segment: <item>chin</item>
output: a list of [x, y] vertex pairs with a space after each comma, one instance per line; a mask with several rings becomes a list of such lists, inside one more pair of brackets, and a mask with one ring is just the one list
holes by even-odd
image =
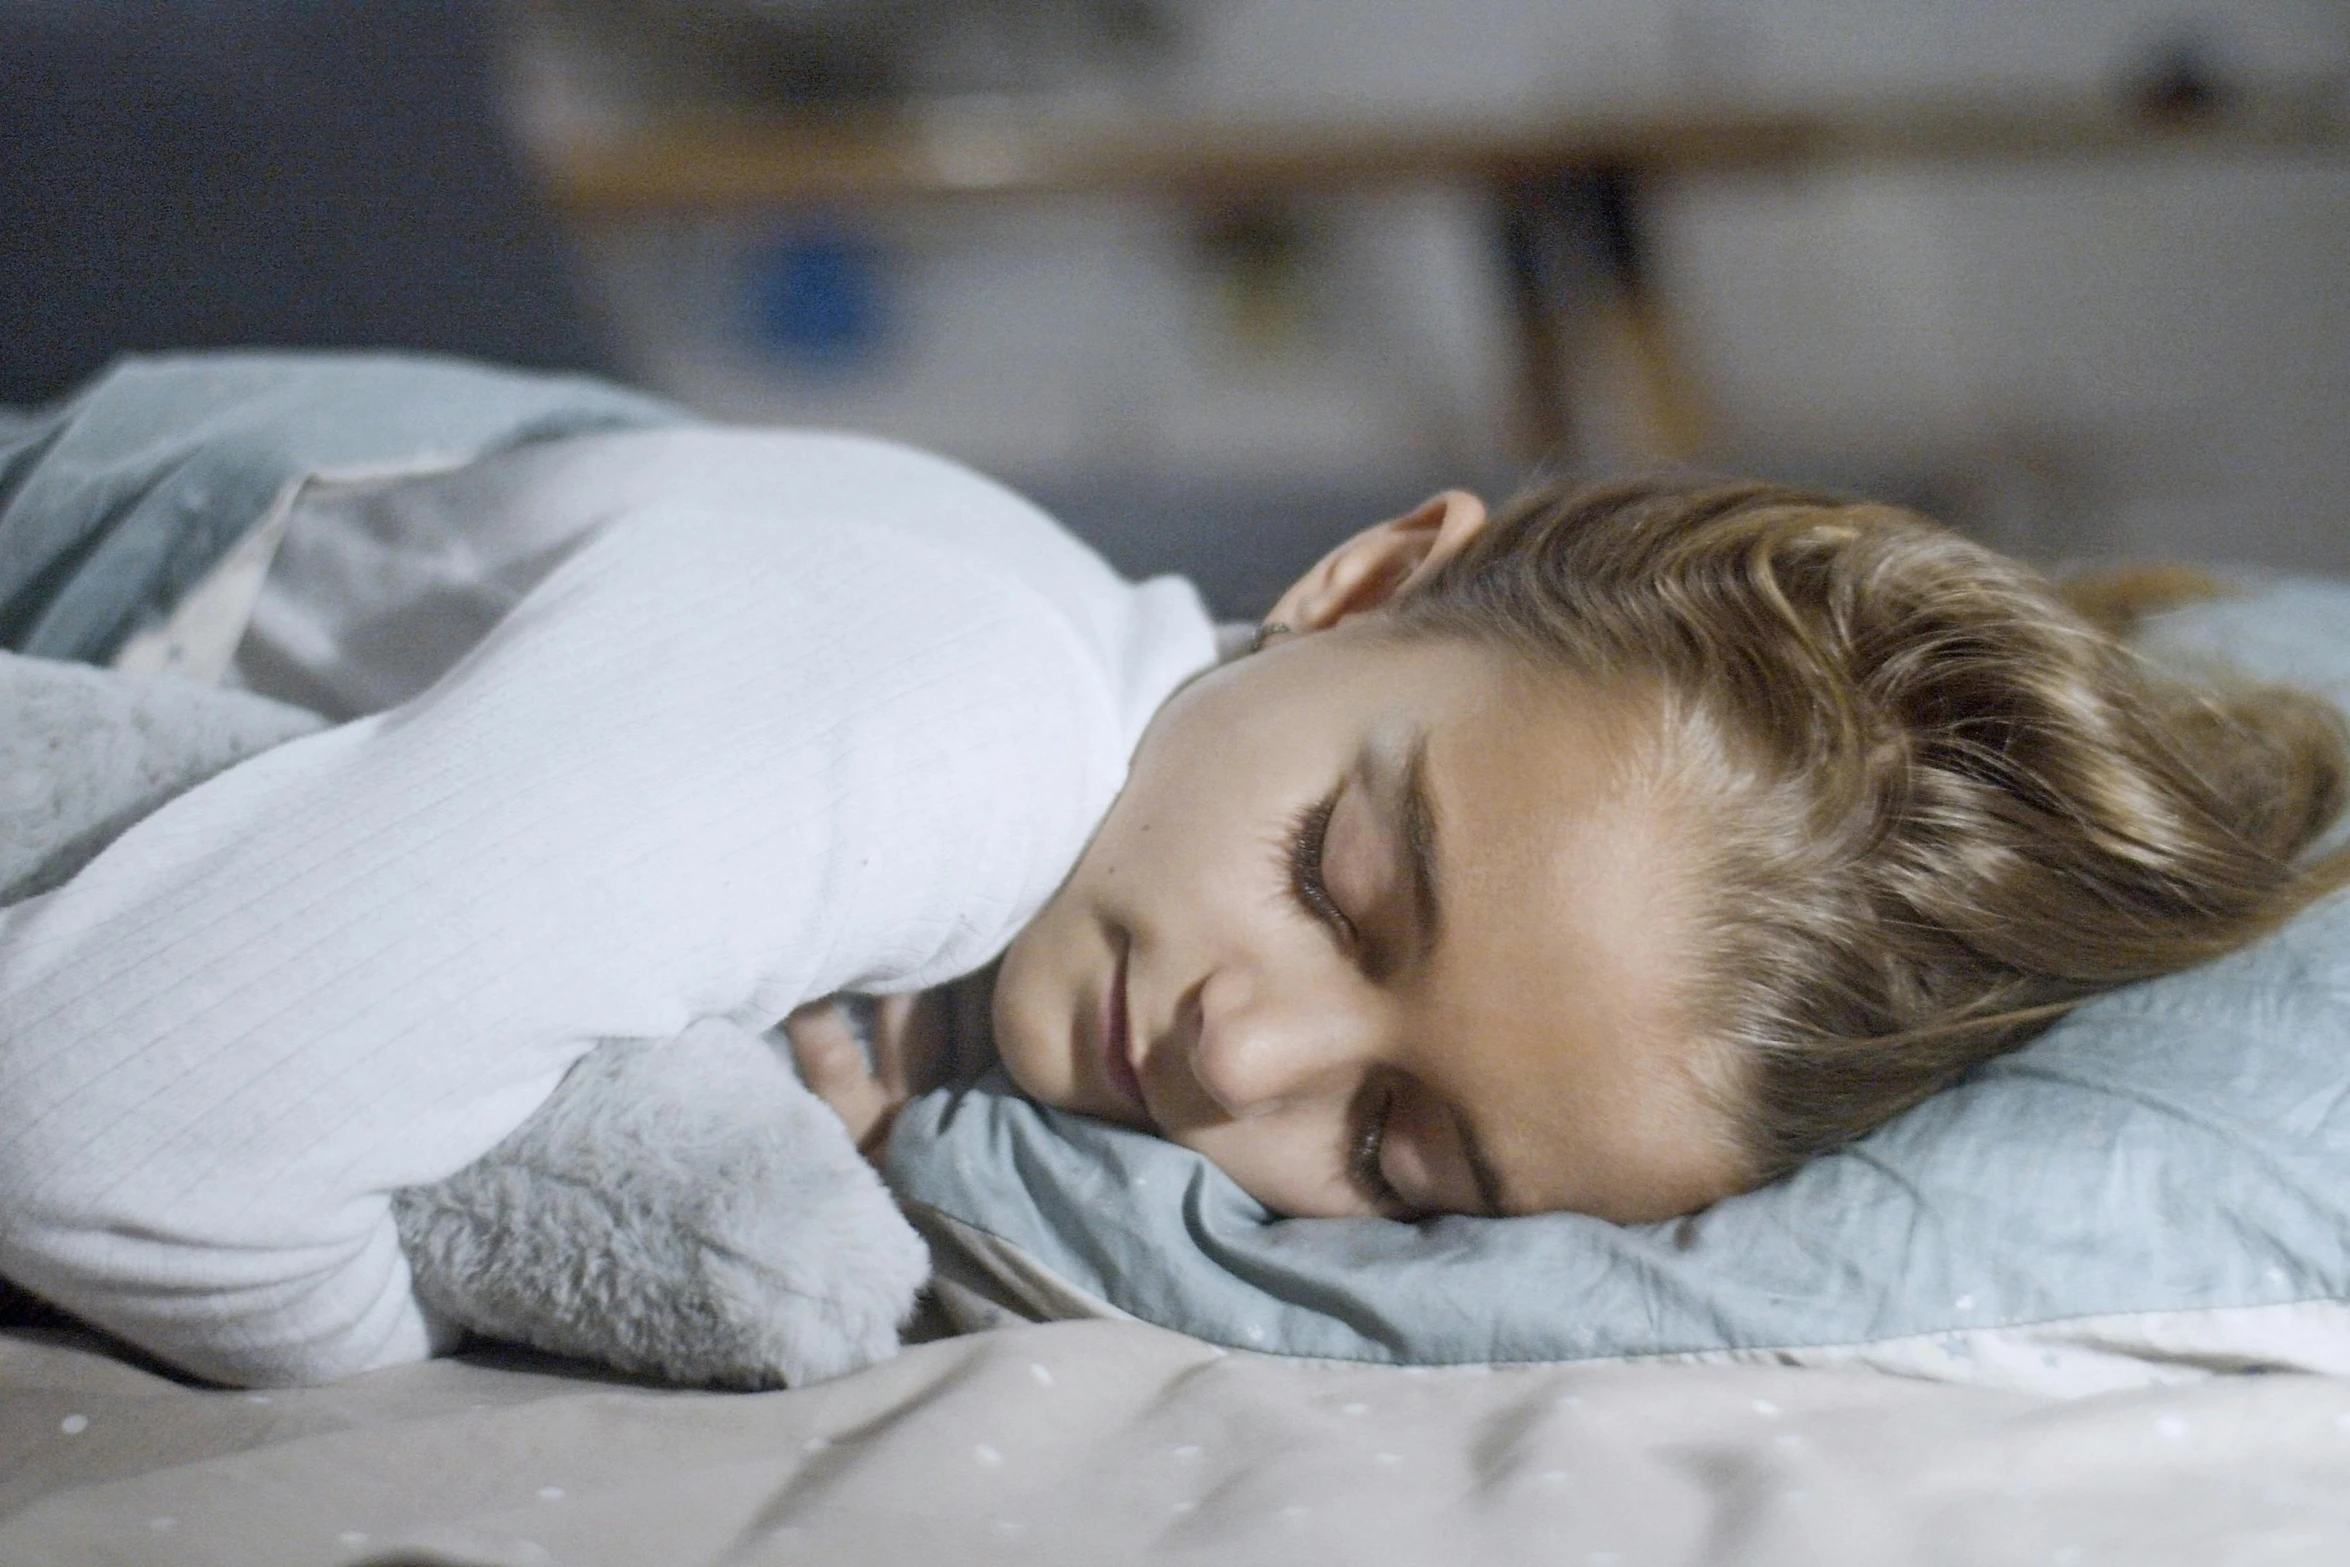
[[[1033, 1003], [1034, 976], [1022, 950], [1022, 937], [1005, 953], [992, 1000], [991, 1019], [997, 1055], [1005, 1072], [1022, 1092], [1049, 1105], [1060, 1105], [1069, 1095], [1070, 1048], [1065, 1044], [1057, 1053], [1046, 1046], [1050, 1033], [1037, 1027], [1039, 1006]], [[1058, 1073], [1049, 1069], [1058, 1063]]]

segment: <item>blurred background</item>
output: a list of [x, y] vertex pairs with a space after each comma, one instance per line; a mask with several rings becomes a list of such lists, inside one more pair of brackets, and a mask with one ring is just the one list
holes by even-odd
[[2350, 6], [2339, 0], [547, 0], [543, 0], [0, 0], [0, 403], [54, 398], [122, 351], [246, 344], [408, 347], [610, 374], [728, 419], [858, 427], [948, 451], [1039, 497], [1128, 571], [1185, 570], [1226, 615], [1250, 616], [1337, 535], [1441, 488], [1693, 464], [1888, 494], [2048, 563], [2159, 555], [2350, 573]]

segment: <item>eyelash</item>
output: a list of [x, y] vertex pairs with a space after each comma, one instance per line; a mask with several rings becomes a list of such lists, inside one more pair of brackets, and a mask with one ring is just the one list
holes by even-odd
[[1323, 855], [1328, 829], [1339, 796], [1335, 791], [1301, 811], [1292, 825], [1284, 855], [1292, 895], [1306, 913], [1351, 945], [1357, 936], [1352, 922], [1332, 899], [1323, 878]]
[[1378, 1206], [1392, 1214], [1409, 1211], [1410, 1207], [1384, 1175], [1379, 1160], [1394, 1100], [1393, 1091], [1382, 1091], [1370, 1106], [1352, 1140], [1349, 1173], [1358, 1189]]

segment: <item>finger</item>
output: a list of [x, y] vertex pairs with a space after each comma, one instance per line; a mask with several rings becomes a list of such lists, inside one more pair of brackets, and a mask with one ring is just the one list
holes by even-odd
[[797, 1010], [784, 1021], [794, 1058], [806, 1084], [821, 1097], [830, 1099], [836, 1094], [872, 1085], [873, 1077], [856, 1034], [839, 1005], [828, 1001], [813, 1003]]
[[902, 1095], [907, 1075], [908, 1024], [914, 1014], [917, 997], [913, 995], [889, 995], [878, 999], [873, 1016], [873, 1049], [874, 1077], [888, 1090]]
[[785, 1031], [803, 1082], [843, 1123], [853, 1143], [870, 1159], [876, 1159], [899, 1101], [883, 1089], [867, 1068], [863, 1049], [843, 1010], [831, 1003], [814, 1003], [786, 1018]]

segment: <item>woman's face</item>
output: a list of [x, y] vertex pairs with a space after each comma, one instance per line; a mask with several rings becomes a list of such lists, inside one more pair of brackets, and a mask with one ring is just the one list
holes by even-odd
[[1372, 613], [1351, 615], [1202, 676], [1161, 709], [1138, 749], [1129, 782], [1063, 887], [1007, 952], [995, 996], [996, 1039], [1012, 1077], [1040, 1101], [1157, 1133], [1206, 1155], [1267, 1206], [1295, 1216], [1586, 1211], [1628, 1223], [1691, 1211], [1741, 1184], [1725, 1123], [1697, 1086], [1694, 1048], [1677, 1023], [1686, 870], [1668, 793], [1655, 786], [1652, 708], [1510, 666], [1500, 655], [1449, 640], [1397, 637]]

